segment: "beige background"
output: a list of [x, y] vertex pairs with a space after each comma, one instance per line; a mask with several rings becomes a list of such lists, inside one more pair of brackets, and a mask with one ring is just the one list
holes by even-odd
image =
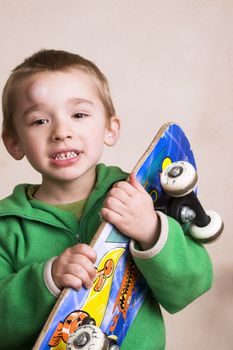
[[[221, 213], [225, 222], [225, 232], [221, 239], [207, 248], [212, 258], [215, 272], [215, 282], [212, 290], [176, 315], [165, 314], [167, 326], [167, 350], [206, 350], [230, 350], [233, 346], [233, 284], [232, 233], [230, 229], [230, 221], [232, 209], [232, 177], [233, 173], [231, 152], [232, 147], [233, 87], [233, 0], [96, 0], [92, 1], [72, 0], [0, 0], [0, 43], [1, 51], [0, 86], [1, 90], [10, 70], [26, 56], [41, 48], [53, 48], [74, 51], [94, 61], [108, 76], [117, 112], [122, 118], [122, 133], [120, 143], [114, 148], [105, 152], [103, 159], [107, 163], [118, 164], [127, 170], [131, 169], [162, 123], [173, 119], [182, 125], [190, 139], [197, 159], [199, 171], [199, 193], [202, 201], [206, 207], [215, 209]], [[1, 175], [0, 198], [10, 193], [14, 185], [21, 182], [39, 182], [39, 176], [23, 161], [17, 163], [8, 156], [1, 142], [0, 163]]]

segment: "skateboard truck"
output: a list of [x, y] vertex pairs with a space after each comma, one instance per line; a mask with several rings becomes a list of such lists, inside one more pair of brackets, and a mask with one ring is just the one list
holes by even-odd
[[223, 229], [223, 223], [219, 214], [213, 211], [205, 211], [203, 208], [194, 191], [197, 181], [197, 174], [195, 168], [190, 163], [183, 161], [173, 163], [164, 169], [161, 175], [161, 185], [165, 192], [161, 197], [156, 206], [156, 209], [164, 212], [168, 215], [174, 218], [183, 224], [190, 223], [189, 231], [192, 236], [199, 241], [205, 243], [210, 242], [217, 238], [221, 233]]
[[120, 348], [117, 343], [115, 339], [108, 337], [101, 329], [94, 325], [83, 325], [85, 326], [80, 326], [75, 332], [71, 334], [68, 340], [66, 347], [67, 350], [90, 350], [88, 349], [97, 350], [120, 350]]

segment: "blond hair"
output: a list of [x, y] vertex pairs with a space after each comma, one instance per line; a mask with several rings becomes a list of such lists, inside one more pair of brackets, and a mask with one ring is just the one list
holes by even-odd
[[93, 76], [97, 88], [99, 96], [105, 108], [106, 113], [109, 118], [115, 114], [114, 106], [111, 98], [107, 79], [105, 76], [94, 63], [76, 54], [60, 50], [40, 50], [24, 60], [22, 63], [14, 68], [4, 87], [2, 97], [2, 109], [3, 115], [2, 132], [10, 134], [14, 133], [14, 127], [12, 118], [14, 112], [17, 86], [24, 80], [34, 74], [44, 71], [63, 71], [70, 68], [75, 68]]

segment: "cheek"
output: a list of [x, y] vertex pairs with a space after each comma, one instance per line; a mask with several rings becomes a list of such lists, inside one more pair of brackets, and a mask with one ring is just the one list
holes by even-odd
[[42, 146], [38, 141], [36, 138], [27, 138], [25, 143], [24, 141], [22, 144], [25, 153], [28, 158], [35, 158], [39, 156], [41, 152], [42, 148]]
[[94, 127], [89, 128], [85, 134], [86, 136], [86, 140], [87, 138], [89, 142], [95, 143], [99, 145], [99, 144], [104, 143], [105, 133], [105, 129], [99, 125], [95, 126], [97, 127], [92, 126]]
[[89, 155], [93, 154], [94, 157], [98, 157], [101, 156], [103, 150], [104, 144], [104, 134], [98, 130], [93, 130], [91, 133], [91, 130], [88, 139], [87, 146], [89, 150]]

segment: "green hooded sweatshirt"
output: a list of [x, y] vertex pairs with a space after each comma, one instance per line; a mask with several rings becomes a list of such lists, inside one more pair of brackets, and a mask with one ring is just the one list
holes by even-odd
[[[44, 268], [47, 261], [63, 252], [67, 248], [80, 242], [89, 244], [101, 222], [99, 213], [108, 191], [115, 182], [127, 179], [127, 174], [116, 167], [107, 167], [100, 163], [97, 167], [96, 184], [87, 201], [82, 218], [79, 220], [72, 214], [42, 202], [35, 199], [28, 199], [27, 192], [30, 185], [18, 185], [10, 196], [0, 201], [0, 305], [1, 315], [0, 332], [1, 336], [0, 347], [5, 350], [27, 350], [31, 349], [47, 318], [56, 301], [56, 297], [50, 292], [46, 286], [44, 278]], [[160, 350], [165, 349], [165, 329], [159, 304], [171, 313], [177, 312], [210, 288], [212, 281], [212, 266], [208, 255], [203, 246], [193, 241], [182, 229], [176, 221], [167, 217], [163, 214], [159, 214], [161, 222], [161, 235], [155, 246], [150, 250], [145, 252], [138, 250], [136, 242], [131, 241], [131, 252], [138, 267], [144, 276], [150, 288], [148, 295], [129, 330], [121, 347], [122, 350]]]

